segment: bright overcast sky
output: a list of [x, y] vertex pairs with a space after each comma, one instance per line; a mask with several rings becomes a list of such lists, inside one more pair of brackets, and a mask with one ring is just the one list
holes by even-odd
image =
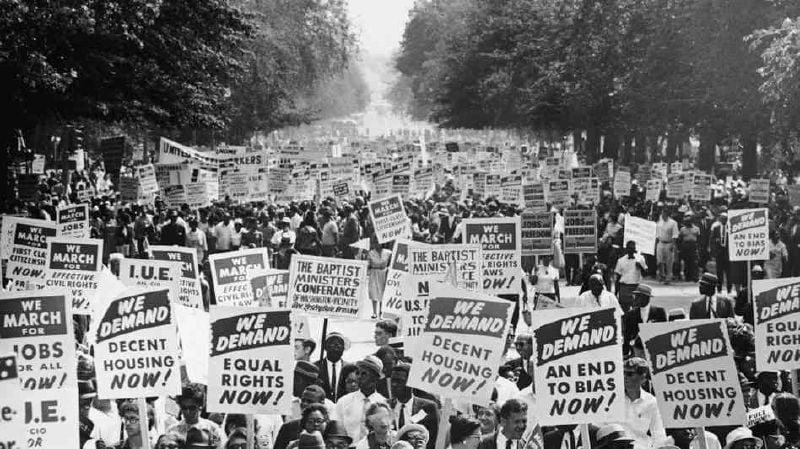
[[375, 55], [391, 55], [393, 51], [399, 47], [405, 24], [408, 18], [408, 11], [414, 6], [414, 0], [349, 0], [349, 7], [351, 18], [360, 39], [362, 49], [368, 53]]

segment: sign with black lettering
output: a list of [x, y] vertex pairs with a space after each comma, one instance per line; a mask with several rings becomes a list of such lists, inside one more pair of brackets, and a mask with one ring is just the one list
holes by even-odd
[[151, 245], [150, 249], [153, 259], [161, 261], [173, 262], [177, 262], [181, 264], [180, 278], [179, 283], [178, 302], [183, 305], [188, 307], [203, 308], [202, 292], [198, 272], [197, 250], [194, 248], [171, 246]]
[[25, 401], [16, 362], [16, 356], [12, 353], [0, 354], [0, 389], [3, 393], [0, 397], [0, 448], [21, 448], [27, 445], [26, 438], [25, 411], [24, 407]]
[[72, 319], [65, 296], [60, 292], [53, 290], [40, 290], [9, 293], [0, 293], [0, 354], [16, 353], [17, 371], [25, 396], [24, 414], [29, 447], [75, 447], [79, 444], [78, 437], [77, 371]]
[[55, 222], [43, 220], [15, 217], [4, 217], [4, 221], [9, 219], [14, 225], [13, 237], [6, 276], [14, 281], [39, 285], [43, 283], [47, 258], [47, 239], [57, 236], [57, 226]]
[[119, 279], [126, 287], [157, 288], [164, 288], [169, 290], [171, 298], [177, 301], [179, 297], [181, 275], [183, 267], [182, 262], [145, 259], [132, 259], [126, 258], [120, 260], [119, 275]]
[[61, 237], [84, 238], [90, 238], [89, 211], [88, 204], [79, 204], [75, 205], [70, 205], [58, 208], [57, 211], [58, 235]]
[[755, 344], [756, 366], [759, 371], [791, 370], [800, 368], [800, 303], [800, 277], [791, 278], [756, 280], [752, 280], [755, 327]]
[[361, 261], [310, 256], [297, 254], [292, 257], [289, 273], [289, 290], [288, 301], [292, 310], [309, 315], [334, 316], [353, 319], [357, 319], [363, 294], [367, 281], [367, 261]]
[[521, 223], [519, 217], [510, 217], [508, 218], [481, 218], [464, 220], [464, 242], [470, 244], [480, 244], [482, 248], [483, 291], [496, 295], [503, 294], [518, 294], [520, 290], [521, 260]]
[[46, 288], [54, 288], [64, 292], [73, 314], [91, 315], [92, 311], [93, 300], [100, 289], [100, 274], [102, 267], [103, 241], [98, 239], [81, 239], [57, 237], [48, 240], [48, 257], [44, 284]]
[[640, 333], [650, 365], [652, 378], [660, 413], [665, 427], [670, 428], [686, 427], [740, 425], [746, 421], [746, 411], [724, 320], [694, 320], [665, 323], [644, 323], [640, 325]]
[[599, 309], [577, 308], [539, 310], [531, 316], [535, 351], [532, 357], [534, 379], [538, 402], [542, 407], [539, 417], [541, 425], [580, 424], [611, 421], [625, 413], [625, 395], [623, 379], [620, 325], [621, 313], [614, 307]]
[[552, 254], [553, 224], [553, 214], [550, 212], [530, 212], [524, 211], [521, 217], [521, 234], [522, 246], [521, 255], [526, 256]]
[[576, 210], [564, 210], [564, 254], [593, 253], [597, 251], [597, 214], [594, 209], [586, 210]]
[[369, 208], [372, 221], [378, 241], [382, 244], [400, 238], [410, 238], [410, 227], [408, 218], [400, 195], [395, 195], [390, 197], [369, 202]]
[[211, 328], [207, 407], [210, 412], [268, 414], [283, 413], [291, 408], [294, 364], [291, 312], [287, 309], [266, 311], [262, 308], [244, 307], [211, 306], [210, 313]]
[[222, 305], [253, 306], [256, 300], [256, 295], [251, 280], [253, 276], [269, 268], [267, 252], [263, 247], [209, 255], [209, 259], [217, 304]]
[[764, 260], [769, 259], [769, 232], [768, 211], [765, 207], [760, 209], [741, 209], [728, 211], [729, 223], [727, 227], [729, 234], [729, 261]]
[[91, 334], [95, 341], [95, 368], [99, 398], [109, 399], [175, 395], [181, 392], [181, 380], [177, 334], [168, 289], [143, 289], [135, 287], [125, 291], [119, 297], [104, 302], [96, 307]]

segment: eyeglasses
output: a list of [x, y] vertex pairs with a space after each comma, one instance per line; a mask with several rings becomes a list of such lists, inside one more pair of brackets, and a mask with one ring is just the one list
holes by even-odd
[[427, 437], [423, 434], [421, 433], [410, 433], [406, 434], [405, 438], [410, 441], [427, 441]]
[[122, 419], [125, 423], [130, 424], [135, 424], [140, 422], [140, 421], [139, 417], [135, 416], [126, 416], [122, 417]]
[[309, 424], [317, 426], [324, 424], [327, 422], [328, 422], [328, 420], [323, 418], [318, 418], [314, 419], [308, 419], [306, 422]]

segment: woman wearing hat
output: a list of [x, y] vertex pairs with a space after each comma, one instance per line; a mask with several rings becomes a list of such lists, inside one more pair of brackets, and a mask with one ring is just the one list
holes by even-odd
[[726, 437], [726, 443], [723, 449], [761, 449], [763, 442], [758, 438], [754, 437], [750, 429], [745, 427], [740, 427], [731, 431]]
[[397, 432], [397, 441], [407, 441], [416, 449], [424, 449], [428, 443], [429, 433], [425, 427], [419, 424], [407, 424]]

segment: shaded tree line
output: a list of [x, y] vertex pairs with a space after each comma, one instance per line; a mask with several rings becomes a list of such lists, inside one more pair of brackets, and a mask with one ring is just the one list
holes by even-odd
[[412, 11], [394, 64], [401, 75], [389, 95], [397, 106], [419, 119], [430, 119], [446, 127], [502, 127], [533, 131], [550, 137], [574, 133], [589, 162], [603, 156], [641, 162], [647, 153], [656, 154], [665, 146], [665, 159], [674, 159], [691, 134], [700, 140], [699, 168], [712, 168], [715, 144], [735, 142], [742, 147], [743, 174], [753, 177], [757, 169], [756, 145], [777, 156], [790, 169], [798, 150], [800, 68], [800, 3], [778, 0], [419, 0]]

